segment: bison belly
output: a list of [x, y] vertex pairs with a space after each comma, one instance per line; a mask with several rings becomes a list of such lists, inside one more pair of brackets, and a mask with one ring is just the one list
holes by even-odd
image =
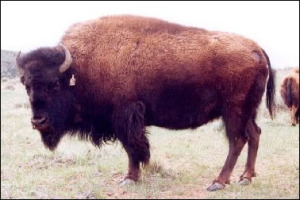
[[158, 92], [157, 96], [152, 97], [152, 103], [146, 103], [146, 125], [153, 125], [167, 128], [172, 129], [177, 129], [196, 128], [221, 115], [221, 102], [217, 90], [213, 88], [203, 88], [191, 85], [180, 85], [182, 86], [167, 87], [160, 92]]

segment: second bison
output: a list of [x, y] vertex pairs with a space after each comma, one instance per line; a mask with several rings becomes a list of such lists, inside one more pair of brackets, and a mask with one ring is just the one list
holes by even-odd
[[281, 84], [281, 88], [280, 93], [284, 103], [288, 107], [290, 111], [291, 125], [294, 126], [298, 123], [299, 119], [299, 69], [293, 69], [286, 75], [284, 77]]

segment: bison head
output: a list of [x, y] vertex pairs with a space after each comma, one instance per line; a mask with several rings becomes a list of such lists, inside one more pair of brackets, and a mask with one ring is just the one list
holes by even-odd
[[31, 121], [33, 128], [38, 130], [41, 134], [43, 142], [50, 150], [54, 150], [66, 130], [67, 130], [75, 111], [74, 110], [75, 99], [72, 91], [74, 86], [70, 86], [70, 79], [74, 73], [74, 69], [70, 67], [72, 60], [71, 56], [67, 48], [62, 45], [52, 48], [41, 48], [33, 51], [21, 56], [19, 52], [16, 60], [17, 66], [20, 73], [20, 79], [26, 88], [27, 93], [29, 97], [32, 113], [32, 117]]

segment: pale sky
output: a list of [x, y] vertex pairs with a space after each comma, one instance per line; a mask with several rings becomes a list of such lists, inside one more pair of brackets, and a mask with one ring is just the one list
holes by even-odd
[[50, 46], [55, 46], [69, 26], [75, 23], [108, 15], [127, 14], [146, 16], [158, 18], [171, 22], [177, 23], [188, 26], [192, 26], [206, 29], [237, 33], [247, 37], [255, 41], [268, 53], [273, 67], [280, 68], [291, 66], [299, 66], [299, 2], [276, 2], [200, 2], [113, 2], [16, 2], [1, 2], [1, 49], [27, 52], [39, 47]]

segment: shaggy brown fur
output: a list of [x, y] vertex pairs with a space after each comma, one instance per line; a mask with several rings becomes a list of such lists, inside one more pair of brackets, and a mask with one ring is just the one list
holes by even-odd
[[299, 119], [299, 69], [293, 69], [286, 75], [284, 77], [281, 84], [281, 88], [280, 93], [284, 103], [290, 109], [291, 123], [294, 126], [298, 123]]
[[[274, 87], [274, 82], [269, 59], [266, 53], [254, 42], [239, 35], [222, 32], [211, 31], [178, 25], [155, 19], [131, 16], [115, 16], [101, 18], [73, 25], [62, 38], [61, 42], [69, 49], [73, 59], [70, 69], [62, 74], [59, 73], [58, 66], [51, 68], [52, 58], [58, 61], [64, 54], [61, 48], [43, 48], [29, 53], [21, 57], [18, 62], [21, 69], [25, 71], [21, 76], [30, 97], [34, 116], [34, 123], [39, 122], [43, 140], [50, 149], [54, 149], [63, 135], [70, 130], [72, 134], [78, 134], [84, 138], [89, 138], [94, 144], [99, 145], [104, 141], [117, 139], [121, 141], [129, 159], [129, 170], [125, 179], [138, 181], [140, 170], [140, 163], [148, 163], [150, 157], [149, 144], [145, 131], [145, 126], [153, 125], [173, 129], [196, 128], [214, 119], [221, 117], [224, 121], [230, 149], [225, 165], [209, 190], [221, 189], [229, 180], [231, 172], [244, 145], [248, 142], [249, 148], [245, 171], [241, 177], [241, 181], [250, 180], [255, 174], [255, 163], [259, 140], [260, 129], [255, 122], [256, 113], [267, 83], [267, 106], [272, 116]], [[50, 83], [59, 84], [54, 92], [50, 86], [49, 94], [43, 93], [41, 88], [49, 88]], [[68, 86], [66, 82], [75, 73], [76, 86]], [[39, 87], [34, 86], [37, 82]]]

